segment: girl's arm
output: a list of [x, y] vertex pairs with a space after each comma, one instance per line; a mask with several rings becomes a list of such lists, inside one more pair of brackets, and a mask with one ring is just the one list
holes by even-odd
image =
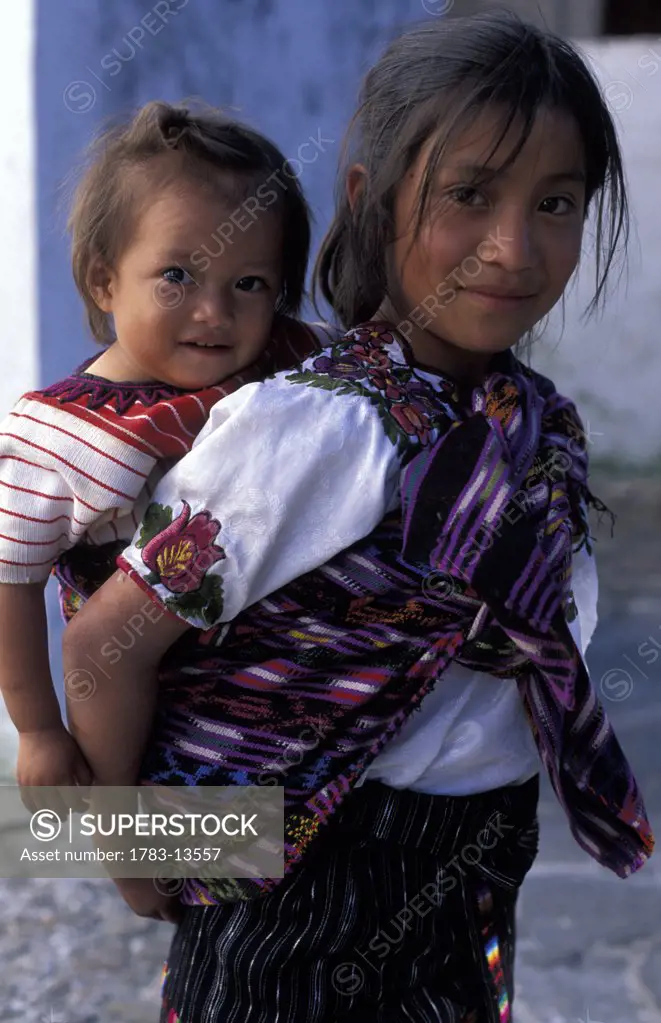
[[[151, 728], [157, 692], [157, 666], [167, 650], [190, 626], [203, 630], [232, 621], [246, 608], [321, 565], [371, 532], [381, 520], [397, 493], [400, 466], [397, 446], [384, 429], [379, 410], [357, 393], [336, 393], [279, 375], [264, 383], [249, 384], [217, 404], [192, 450], [162, 479], [132, 543], [117, 563], [121, 571], [103, 586], [76, 615], [64, 635], [64, 665], [69, 680], [88, 679], [92, 689], [89, 700], [69, 701], [69, 722], [100, 784], [134, 785]], [[131, 632], [130, 650], [123, 654], [116, 639]]]
[[[85, 699], [67, 699], [67, 713], [70, 730], [87, 759], [97, 783], [103, 785], [131, 786], [136, 784], [142, 755], [152, 726], [157, 692], [157, 667], [168, 648], [189, 628], [188, 623], [154, 607], [155, 614], [145, 613], [145, 593], [126, 574], [117, 572], [79, 611], [65, 630], [63, 641], [63, 660], [66, 678], [86, 680], [89, 696]], [[112, 644], [112, 637], [131, 627], [132, 622], [135, 641], [132, 647], [119, 658], [105, 656], [109, 644], [115, 653], [120, 652]]]
[[[65, 630], [63, 641], [63, 658], [66, 677], [86, 683], [89, 694], [87, 700], [67, 700], [69, 727], [93, 770], [96, 783], [101, 785], [132, 786], [136, 784], [143, 751], [152, 725], [157, 691], [157, 667], [164, 653], [188, 628], [187, 624], [167, 613], [148, 614], [142, 590], [123, 573], [116, 573], [80, 610]], [[138, 915], [178, 923], [184, 910], [178, 900], [157, 889], [152, 878], [112, 878], [127, 905]], [[104, 657], [104, 648], [132, 622], [136, 643], [118, 659]]]

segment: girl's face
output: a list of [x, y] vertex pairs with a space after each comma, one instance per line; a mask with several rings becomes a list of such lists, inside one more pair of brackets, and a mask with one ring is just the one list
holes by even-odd
[[240, 205], [220, 201], [200, 184], [185, 182], [162, 189], [158, 197], [144, 206], [130, 241], [111, 271], [100, 270], [105, 275], [97, 303], [113, 316], [117, 340], [96, 362], [93, 370], [114, 380], [155, 380], [191, 390], [212, 385], [245, 368], [257, 358], [268, 342], [282, 279], [282, 223], [278, 212], [264, 209], [250, 217]]
[[582, 238], [585, 198], [583, 149], [577, 126], [568, 115], [548, 110], [540, 113], [518, 157], [506, 170], [485, 184], [473, 184], [481, 168], [496, 168], [505, 161], [519, 137], [512, 129], [485, 165], [485, 159], [498, 137], [500, 122], [488, 109], [445, 155], [432, 183], [429, 210], [416, 237], [417, 199], [433, 140], [429, 142], [399, 188], [395, 206], [396, 239], [389, 252], [390, 300], [381, 311], [401, 319], [400, 330], [409, 338], [419, 362], [455, 374], [485, 369], [492, 356], [516, 344], [557, 303], [578, 263]]

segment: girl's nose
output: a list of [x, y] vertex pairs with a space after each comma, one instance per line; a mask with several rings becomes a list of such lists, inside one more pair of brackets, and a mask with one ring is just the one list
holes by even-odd
[[484, 262], [497, 264], [509, 272], [519, 272], [532, 268], [536, 262], [536, 252], [532, 226], [525, 211], [511, 209], [499, 218], [479, 247], [478, 253]]

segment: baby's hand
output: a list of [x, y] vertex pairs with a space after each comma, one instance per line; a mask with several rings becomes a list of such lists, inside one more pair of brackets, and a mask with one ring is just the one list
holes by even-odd
[[33, 813], [40, 809], [50, 809], [59, 813], [63, 806], [53, 805], [53, 799], [43, 800], [46, 794], [34, 791], [35, 786], [59, 787], [64, 786], [90, 786], [93, 780], [92, 773], [78, 745], [65, 727], [63, 726], [29, 733], [19, 733], [19, 744], [16, 774], [23, 804]]
[[167, 895], [157, 888], [155, 879], [151, 878], [128, 879], [124, 878], [113, 878], [114, 883], [127, 904], [138, 916], [152, 918], [172, 923], [178, 923], [182, 917], [184, 908], [175, 896]]

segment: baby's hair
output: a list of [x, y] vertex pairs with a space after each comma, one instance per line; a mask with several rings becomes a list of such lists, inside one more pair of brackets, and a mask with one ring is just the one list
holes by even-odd
[[[615, 127], [599, 85], [583, 58], [571, 44], [508, 13], [489, 13], [458, 19], [443, 18], [421, 24], [395, 40], [367, 75], [361, 90], [359, 108], [347, 132], [337, 190], [335, 217], [319, 251], [314, 274], [315, 301], [322, 295], [345, 327], [365, 321], [376, 312], [387, 292], [386, 248], [394, 239], [394, 204], [397, 190], [427, 141], [437, 135], [421, 185], [416, 222], [417, 233], [429, 208], [434, 180], [447, 149], [456, 138], [474, 123], [488, 104], [503, 110], [501, 133], [484, 162], [490, 159], [513, 124], [520, 118], [521, 129], [517, 144], [497, 173], [515, 161], [541, 108], [551, 108], [570, 114], [577, 124], [585, 152], [586, 170], [586, 216], [594, 201], [596, 244], [596, 289], [587, 311], [592, 312], [600, 304], [620, 243], [627, 247], [629, 216], [623, 164]], [[366, 167], [366, 180], [352, 212], [346, 193], [346, 170], [354, 161]]]
[[[141, 108], [132, 120], [101, 133], [89, 147], [87, 167], [75, 191], [68, 222], [72, 243], [71, 257], [74, 280], [84, 302], [91, 331], [95, 339], [106, 345], [115, 339], [108, 316], [95, 304], [89, 279], [94, 262], [100, 259], [111, 268], [130, 242], [137, 208], [149, 185], [147, 194], [183, 178], [204, 184], [227, 202], [240, 202], [269, 180], [278, 179], [269, 194], [278, 196], [270, 208], [279, 212], [283, 220], [283, 282], [275, 312], [284, 315], [296, 315], [303, 300], [311, 233], [309, 207], [294, 173], [279, 148], [262, 134], [208, 106], [194, 112], [183, 106], [173, 106], [163, 102], [151, 102]], [[174, 156], [174, 160], [162, 160], [167, 153]]]

